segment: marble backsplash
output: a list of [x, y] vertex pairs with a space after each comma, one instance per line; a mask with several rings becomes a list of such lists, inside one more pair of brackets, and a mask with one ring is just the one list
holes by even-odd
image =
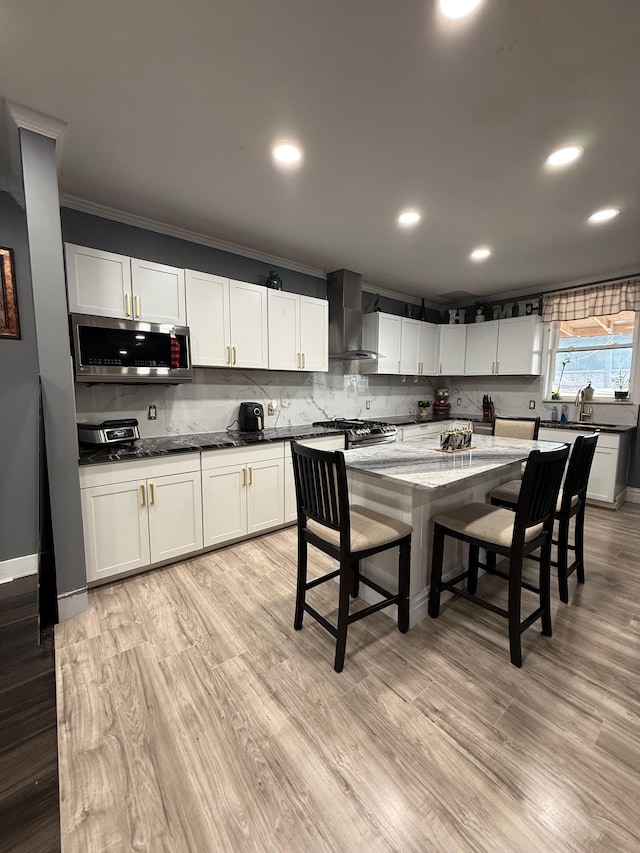
[[[393, 415], [417, 414], [417, 404], [420, 399], [434, 400], [435, 387], [449, 386], [452, 411], [461, 416], [482, 417], [482, 395], [490, 394], [497, 414], [516, 416], [539, 414], [543, 419], [550, 419], [555, 404], [560, 412], [562, 403], [544, 402], [542, 380], [537, 377], [430, 378], [343, 374], [341, 363], [334, 363], [329, 373], [298, 373], [217, 369], [195, 369], [193, 383], [173, 386], [155, 385], [76, 385], [76, 403], [78, 419], [90, 421], [133, 416], [139, 420], [141, 436], [179, 435], [237, 428], [238, 407], [241, 401], [257, 401], [265, 406], [265, 426], [284, 426], [305, 424], [337, 417], [381, 418]], [[593, 405], [593, 421], [629, 425], [636, 425], [638, 414], [637, 404], [613, 403]], [[156, 405], [157, 419], [151, 422], [147, 417], [148, 405]], [[577, 410], [573, 402], [567, 402], [569, 419], [576, 420]], [[274, 400], [277, 406], [275, 416], [267, 416], [267, 404]], [[535, 411], [529, 411], [529, 400], [535, 400]]]

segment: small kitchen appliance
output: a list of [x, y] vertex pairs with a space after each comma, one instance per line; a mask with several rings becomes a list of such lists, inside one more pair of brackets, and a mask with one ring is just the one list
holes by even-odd
[[263, 430], [264, 426], [264, 410], [262, 404], [255, 402], [241, 402], [239, 412], [239, 427], [241, 431], [253, 432]]
[[438, 420], [447, 419], [449, 416], [451, 405], [448, 400], [449, 392], [448, 388], [441, 388], [436, 390], [436, 394], [433, 406], [433, 419]]
[[137, 419], [133, 418], [108, 420], [97, 423], [81, 422], [77, 424], [78, 432], [78, 438], [81, 443], [96, 445], [131, 442], [140, 438]]

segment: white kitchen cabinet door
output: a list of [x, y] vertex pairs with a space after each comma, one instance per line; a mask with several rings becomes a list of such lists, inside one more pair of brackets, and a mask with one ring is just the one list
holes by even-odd
[[186, 307], [184, 270], [166, 265], [131, 258], [132, 291], [133, 295], [133, 317], [147, 322], [182, 326], [186, 326]]
[[125, 319], [133, 319], [133, 304], [131, 288], [131, 265], [129, 257], [71, 244], [65, 244], [65, 254], [69, 312]]
[[401, 342], [400, 365], [400, 373], [404, 375], [417, 375], [419, 372], [419, 353], [420, 331], [421, 322], [413, 319], [401, 318]]
[[229, 303], [229, 279], [195, 271], [186, 270], [186, 290], [187, 324], [190, 330], [191, 358], [193, 366], [231, 366], [231, 349]]
[[402, 323], [401, 317], [380, 312], [374, 312], [370, 314], [365, 314], [362, 319], [363, 329], [363, 348], [377, 352], [379, 356], [377, 360], [368, 362], [364, 361], [360, 363], [361, 372], [383, 374], [400, 374]]
[[328, 372], [328, 301], [321, 299], [300, 295], [299, 300], [299, 317], [300, 345], [302, 370], [310, 372]]
[[87, 580], [91, 582], [149, 565], [150, 561], [150, 548], [147, 509], [148, 493], [145, 480], [83, 488], [81, 494], [87, 574]]
[[618, 448], [601, 447], [597, 443], [587, 488], [587, 498], [604, 502], [613, 503], [615, 499], [618, 452]]
[[455, 324], [446, 325], [442, 324], [439, 329], [438, 361], [436, 375], [461, 376], [465, 373], [466, 344], [467, 334], [467, 326]]
[[300, 370], [302, 365], [301, 351], [300, 306], [300, 297], [296, 294], [273, 290], [269, 290], [267, 294], [268, 312], [268, 340], [269, 368], [279, 370]]
[[247, 534], [246, 490], [247, 470], [243, 464], [202, 470], [203, 513], [204, 525], [204, 547], [215, 545]]
[[540, 374], [542, 337], [542, 325], [538, 314], [514, 318], [500, 319], [498, 329], [498, 340], [495, 372], [500, 375]]
[[152, 563], [170, 559], [202, 549], [203, 544], [202, 496], [200, 471], [157, 477], [147, 480], [150, 546]]
[[438, 326], [434, 324], [424, 322], [420, 322], [419, 348], [418, 351], [418, 371], [419, 375], [435, 376], [438, 371], [437, 367], [438, 359]]
[[284, 459], [270, 459], [253, 463], [247, 466], [247, 530], [249, 534], [275, 527], [284, 523]]
[[291, 458], [286, 458], [284, 464], [284, 498], [285, 502], [284, 513], [284, 523], [294, 522], [297, 521], [297, 503], [295, 489], [295, 481], [293, 467], [293, 463]]
[[497, 349], [499, 320], [471, 324], [467, 325], [465, 367], [464, 374], [469, 375], [491, 375], [496, 373]]
[[267, 289], [261, 286], [230, 279], [229, 286], [231, 343], [232, 349], [232, 366], [248, 368], [268, 368], [268, 324]]

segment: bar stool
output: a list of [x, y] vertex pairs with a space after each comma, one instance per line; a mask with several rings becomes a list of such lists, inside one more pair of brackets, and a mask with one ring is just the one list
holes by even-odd
[[[555, 518], [558, 522], [558, 538], [552, 541], [557, 549], [557, 560], [550, 563], [558, 570], [559, 598], [564, 603], [569, 603], [568, 578], [575, 570], [579, 584], [585, 583], [584, 558], [584, 525], [586, 506], [586, 495], [589, 477], [599, 433], [597, 431], [591, 436], [578, 436], [573, 446], [564, 484], [560, 491], [556, 507]], [[501, 485], [488, 494], [492, 505], [514, 509], [517, 505], [522, 484], [521, 480], [514, 480]], [[570, 520], [575, 516], [574, 542], [570, 544]], [[575, 552], [575, 560], [569, 565], [569, 551]], [[487, 562], [487, 571], [496, 573], [494, 567]]]
[[[298, 550], [297, 589], [294, 629], [301, 630], [305, 611], [318, 621], [336, 640], [334, 671], [341, 672], [344, 666], [348, 625], [393, 604], [398, 604], [398, 629], [405, 634], [409, 627], [410, 558], [412, 526], [363, 506], [349, 505], [348, 486], [343, 452], [311, 449], [292, 440], [291, 445], [297, 504]], [[398, 592], [393, 594], [371, 580], [360, 575], [359, 560], [394, 547], [399, 547]], [[335, 577], [339, 579], [337, 626], [333, 625], [306, 602], [306, 591]], [[339, 562], [339, 569], [307, 582], [307, 544], [313, 545]], [[357, 597], [360, 581], [383, 597], [381, 601], [353, 613], [349, 613], [349, 596]]]
[[540, 417], [531, 418], [495, 417], [493, 435], [497, 436], [530, 440], [537, 440], [539, 431]]
[[[552, 635], [550, 600], [550, 561], [555, 507], [569, 450], [568, 444], [558, 449], [545, 452], [533, 450], [529, 456], [515, 513], [503, 508], [490, 506], [484, 503], [472, 503], [434, 516], [434, 530], [432, 564], [428, 611], [431, 618], [438, 618], [441, 592], [446, 589], [507, 619], [511, 662], [518, 667], [522, 666], [521, 634], [538, 619], [541, 619], [543, 636]], [[508, 557], [510, 562], [508, 574], [501, 575], [508, 580], [508, 605], [506, 610], [475, 596], [477, 585], [479, 548]], [[467, 571], [447, 581], [442, 580], [445, 535], [469, 543], [469, 559]], [[523, 559], [538, 548], [541, 549], [539, 588], [522, 580]], [[523, 587], [539, 594], [539, 607], [521, 621], [521, 591]], [[459, 589], [456, 584], [467, 580], [467, 590]]]

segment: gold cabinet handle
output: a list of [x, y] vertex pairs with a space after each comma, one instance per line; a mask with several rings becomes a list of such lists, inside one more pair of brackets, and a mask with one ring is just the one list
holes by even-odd
[[141, 314], [141, 299], [139, 295], [136, 295], [134, 299], [135, 307], [135, 316], [136, 318], [140, 318]]
[[226, 364], [230, 366], [231, 360], [231, 347], [227, 345], [226, 348]]
[[251, 467], [248, 468], [249, 478], [248, 485], [252, 485], [253, 484], [252, 469]]
[[141, 506], [144, 507], [146, 506], [146, 494], [145, 487], [142, 483], [140, 486], [140, 492]]
[[492, 369], [491, 373], [494, 374], [495, 372], [495, 362], [492, 362]]
[[127, 316], [131, 316], [131, 295], [127, 292], [125, 295], [125, 311]]
[[246, 468], [243, 467], [242, 470], [242, 486], [245, 487], [246, 485]]
[[496, 362], [496, 374], [499, 374], [499, 362]]
[[302, 369], [305, 369], [305, 352], [301, 353], [302, 363]]
[[233, 356], [232, 363], [235, 367], [237, 359], [236, 356], [236, 348], [234, 345], [232, 348]]
[[401, 371], [401, 362], [399, 359], [398, 364], [398, 373], [402, 372]]
[[439, 373], [442, 374], [442, 363], [440, 363], [439, 368]]
[[150, 494], [150, 506], [156, 505], [155, 504], [155, 493], [154, 484], [150, 482], [149, 486]]
[[298, 351], [297, 356], [297, 368], [300, 369], [301, 365], [300, 354]]

